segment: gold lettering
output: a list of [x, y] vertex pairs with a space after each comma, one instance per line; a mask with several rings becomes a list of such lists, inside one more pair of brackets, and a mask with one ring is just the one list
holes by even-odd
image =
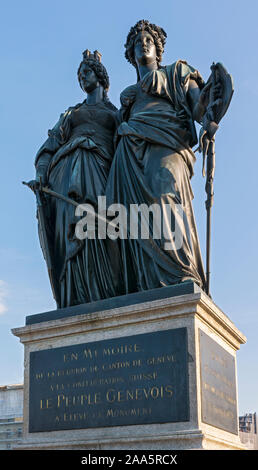
[[67, 369], [59, 370], [57, 371], [57, 375], [58, 377], [63, 376], [68, 376], [72, 375], [85, 374], [87, 372], [87, 368], [85, 367], [79, 367], [81, 368]]
[[[111, 389], [107, 391], [106, 396], [106, 400], [111, 403], [113, 403], [116, 399], [115, 395], [113, 394], [115, 394], [115, 390]], [[111, 394], [112, 398], [110, 396]]]
[[103, 364], [102, 366], [102, 370], [112, 370], [116, 369], [129, 368], [131, 364], [130, 365], [130, 361], [126, 361], [122, 362], [116, 362], [109, 364]]
[[57, 407], [60, 408], [61, 406], [68, 407], [79, 405], [79, 406], [90, 405], [94, 405], [100, 403], [101, 403], [101, 397], [100, 392], [97, 392], [92, 394], [72, 395], [68, 396], [63, 394], [58, 395], [57, 398]]
[[141, 351], [141, 350], [140, 346], [136, 344], [130, 345], [124, 344], [126, 345], [118, 345], [117, 347], [105, 348], [103, 350], [103, 355], [106, 356], [121, 354], [136, 353]]
[[57, 398], [57, 407], [60, 408], [62, 404], [66, 401], [66, 398], [64, 394], [60, 394], [62, 395], [58, 395]]
[[158, 399], [162, 399], [165, 397], [172, 397], [173, 393], [172, 385], [163, 386], [163, 385], [159, 387], [155, 386], [148, 388], [138, 388], [127, 390], [129, 389], [116, 391], [115, 389], [109, 389], [106, 394], [106, 400], [110, 403], [114, 403], [115, 401], [120, 402], [132, 400], [136, 400], [136, 401], [145, 399], [149, 400], [151, 398], [154, 400]]
[[97, 404], [101, 403], [101, 397], [100, 392], [98, 392], [94, 394], [94, 403]]
[[[159, 393], [160, 393], [159, 388], [155, 387], [153, 387], [150, 392], [152, 398], [156, 399], [157, 397], [158, 399]], [[163, 390], [163, 387], [160, 388]]]
[[88, 358], [92, 359], [96, 357], [97, 357], [98, 353], [98, 351], [96, 350], [92, 351], [91, 349], [87, 349], [86, 351], [86, 348], [83, 352], [83, 358], [88, 359]]
[[214, 412], [216, 413], [214, 414], [218, 414], [222, 416], [223, 417], [229, 418], [232, 419], [234, 418], [234, 414], [233, 412], [229, 410], [225, 410], [216, 406], [212, 404], [211, 403], [211, 407], [212, 407]]
[[[142, 393], [143, 391], [145, 395], [145, 390], [144, 388], [142, 392], [142, 389], [138, 389], [138, 387], [135, 391], [135, 399], [137, 400], [141, 400], [142, 398]], [[149, 396], [145, 397], [148, 398], [148, 397]]]
[[52, 408], [53, 405], [52, 400], [51, 398], [47, 398], [49, 399], [44, 399], [40, 400], [40, 409], [43, 410]]
[[171, 397], [173, 395], [173, 391], [171, 386], [169, 385], [168, 384], [165, 388], [166, 393]]
[[115, 409], [109, 408], [106, 413], [106, 417], [112, 417], [110, 418], [129, 416], [140, 416], [149, 415], [152, 413], [152, 409], [150, 408], [135, 408], [127, 409], [129, 408], [123, 409]]
[[94, 351], [89, 348], [88, 349], [84, 349], [83, 352], [74, 352], [68, 353], [63, 355], [63, 360], [65, 363], [79, 360], [81, 356], [81, 359], [92, 359], [95, 357], [97, 357], [97, 350], [94, 350]]
[[147, 374], [143, 373], [135, 374], [131, 375], [129, 378], [130, 381], [147, 380], [155, 380], [157, 377], [157, 373], [155, 370], [155, 372]]
[[126, 393], [126, 400], [132, 399], [133, 400], [134, 399], [134, 395], [133, 391], [127, 390]]
[[157, 365], [168, 362], [176, 362], [176, 357], [173, 355], [164, 355], [162, 356], [156, 357], [152, 357], [147, 359], [147, 364], [150, 365]]
[[125, 400], [124, 392], [122, 391], [118, 391], [117, 398], [118, 402], [126, 401]]
[[230, 403], [235, 405], [236, 404], [236, 400], [232, 398], [232, 397], [225, 393], [220, 390], [216, 389], [215, 387], [208, 384], [204, 382], [204, 389], [212, 393], [221, 398], [221, 399], [226, 401]]
[[43, 375], [44, 377], [43, 373], [37, 373], [35, 374], [36, 380], [40, 380], [43, 379]]
[[212, 355], [212, 359], [214, 360], [224, 367], [227, 367], [227, 363], [226, 360], [219, 356], [217, 356], [214, 352]]
[[53, 371], [49, 371], [51, 372], [47, 372], [47, 378], [50, 378], [55, 377], [55, 372]]
[[218, 379], [218, 380], [223, 382], [231, 388], [235, 388], [235, 384], [228, 379], [228, 378], [216, 371], [211, 368], [206, 364], [204, 367], [205, 371], [206, 372], [212, 375]]
[[[50, 389], [51, 391], [60, 390], [64, 390], [65, 388], [65, 386], [64, 384], [56, 384], [54, 385], [50, 385]], [[69, 384], [66, 385], [69, 389]]]
[[142, 364], [142, 363], [141, 359], [136, 359], [138, 360], [133, 360], [132, 363], [133, 368], [134, 367], [143, 365]]
[[60, 416], [56, 416], [54, 420], [55, 423], [59, 425], [62, 420], [65, 422], [69, 422], [84, 421], [88, 418], [87, 413], [83, 412], [85, 413], [64, 413]]

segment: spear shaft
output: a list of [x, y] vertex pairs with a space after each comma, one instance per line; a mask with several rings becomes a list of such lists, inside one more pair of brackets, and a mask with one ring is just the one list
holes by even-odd
[[[206, 217], [206, 280], [205, 291], [211, 298], [210, 291], [210, 265], [211, 255], [210, 257], [211, 249], [211, 209], [213, 205], [214, 193], [214, 186], [213, 186], [215, 170], [215, 134], [218, 128], [218, 124], [215, 119], [216, 113], [216, 101], [218, 93], [216, 90], [217, 80], [218, 80], [217, 73], [217, 66], [213, 63], [211, 67], [211, 82], [210, 95], [209, 99], [210, 103], [208, 107], [206, 119], [206, 128], [209, 140], [207, 152], [206, 169], [206, 181], [205, 190], [207, 195], [207, 199], [205, 202], [207, 214]], [[204, 153], [204, 162], [205, 160], [205, 152]]]
[[207, 194], [207, 199], [205, 203], [206, 207], [207, 214], [206, 231], [206, 288], [206, 292], [210, 297], [210, 263], [211, 241], [211, 209], [213, 205], [214, 193], [214, 187], [213, 185], [215, 169], [215, 141], [216, 140], [212, 139], [209, 144], [207, 158], [207, 177], [206, 181], [205, 190]]

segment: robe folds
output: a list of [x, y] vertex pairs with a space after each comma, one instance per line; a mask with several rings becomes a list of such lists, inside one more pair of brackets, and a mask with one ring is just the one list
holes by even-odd
[[[119, 241], [122, 260], [122, 275], [126, 293], [171, 285], [190, 280], [203, 287], [205, 283], [205, 277], [192, 204], [193, 195], [190, 182], [193, 172], [195, 157], [192, 147], [197, 143], [196, 131], [187, 97], [187, 93], [190, 79], [195, 80], [200, 89], [205, 85], [198, 72], [182, 60], [148, 73], [136, 84], [128, 87], [121, 94], [120, 124], [116, 132], [116, 149], [108, 179], [106, 191], [108, 206], [115, 203], [124, 205], [127, 210], [127, 223], [128, 237]], [[160, 215], [160, 219], [155, 219], [149, 212], [148, 219], [142, 222], [149, 226], [149, 237], [131, 237], [128, 228], [130, 224], [130, 205], [141, 205], [142, 203], [150, 207], [154, 204]], [[161, 219], [162, 230], [159, 239], [155, 234], [155, 225]], [[137, 221], [139, 235], [142, 224], [140, 216]]]
[[[108, 175], [114, 152], [113, 145], [113, 138], [116, 120], [115, 111], [111, 106], [102, 102], [95, 105], [89, 105], [85, 102], [69, 109], [66, 113], [62, 114], [59, 121], [49, 133], [49, 137], [37, 154], [35, 163], [38, 176], [42, 176], [51, 189], [64, 196], [71, 198], [79, 204], [89, 204], [96, 210], [99, 196], [104, 196]], [[45, 200], [45, 211], [47, 223], [48, 243], [53, 265], [52, 280], [55, 286], [55, 295], [58, 307], [63, 307], [95, 301], [111, 297], [121, 293], [119, 276], [120, 270], [118, 246], [110, 239], [98, 239], [96, 226], [96, 239], [85, 238], [80, 240], [75, 234], [75, 226], [80, 218], [76, 217], [74, 206], [57, 198], [46, 195]], [[44, 248], [41, 237], [41, 228], [39, 223], [39, 233], [42, 249], [44, 254]]]

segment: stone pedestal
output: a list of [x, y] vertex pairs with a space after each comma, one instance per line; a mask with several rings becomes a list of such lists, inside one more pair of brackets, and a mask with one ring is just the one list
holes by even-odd
[[246, 339], [225, 314], [196, 285], [189, 283], [187, 289], [160, 288], [148, 293], [134, 294], [116, 299], [28, 317], [26, 326], [12, 330], [13, 334], [19, 337], [25, 348], [24, 375], [24, 437], [18, 449], [125, 449], [129, 450], [152, 449], [245, 449], [240, 441], [238, 431], [237, 383], [236, 374], [236, 352]]

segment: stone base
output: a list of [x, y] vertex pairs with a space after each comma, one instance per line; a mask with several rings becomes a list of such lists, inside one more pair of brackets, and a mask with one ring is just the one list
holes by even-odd
[[[117, 430], [117, 437], [112, 439], [99, 437], [98, 439], [90, 439], [88, 436], [83, 438], [81, 435], [75, 439], [76, 433], [73, 433], [73, 437], [60, 436], [56, 439], [50, 435], [48, 438], [25, 439], [13, 448], [16, 450], [110, 450], [124, 450], [128, 451], [133, 450], [222, 450], [246, 450], [246, 448], [237, 438], [235, 441], [223, 439], [209, 434], [204, 435], [200, 430], [170, 433], [167, 435], [156, 435], [157, 429], [153, 429], [154, 434], [148, 433], [148, 437], [142, 437], [142, 431], [139, 436], [135, 429], [129, 429], [127, 433], [128, 437], [119, 437], [120, 430]], [[107, 432], [102, 435], [106, 436]], [[130, 437], [135, 434], [134, 438]]]
[[[73, 306], [73, 316], [65, 315], [56, 319], [36, 322], [34, 315], [33, 322], [23, 327], [12, 330], [13, 334], [19, 337], [25, 348], [24, 377], [24, 432], [23, 439], [16, 449], [39, 449], [128, 450], [231, 449], [245, 449], [239, 438], [238, 427], [237, 386], [235, 360], [236, 352], [246, 340], [243, 335], [230, 320], [212, 301], [207, 295], [193, 284], [191, 293], [173, 296], [158, 298], [158, 292], [164, 292], [166, 288], [156, 289], [151, 301], [140, 301], [138, 293], [137, 303], [128, 302], [129, 296], [125, 296], [125, 305], [101, 310], [99, 302], [97, 312], [84, 313], [81, 305], [77, 316]], [[53, 422], [54, 418], [65, 404], [65, 391], [55, 391], [60, 396], [47, 399], [45, 394], [46, 374], [34, 369], [35, 357], [45, 372], [47, 367], [40, 355], [34, 355], [40, 351], [47, 351], [50, 359], [49, 370], [53, 370], [56, 347], [64, 353], [64, 361], [79, 358], [74, 354], [69, 356], [72, 347], [76, 349], [79, 345], [102, 344], [116, 344], [119, 338], [123, 344], [130, 344], [130, 337], [146, 338], [146, 333], [157, 333], [156, 338], [163, 332], [174, 330], [174, 338], [180, 330], [186, 332], [187, 361], [186, 369], [182, 368], [182, 373], [187, 378], [187, 391], [176, 373], [182, 365], [177, 359], [180, 343], [175, 350], [174, 365], [170, 363], [164, 364], [168, 357], [165, 353], [156, 358], [154, 349], [156, 382], [158, 386], [150, 389], [150, 381], [143, 375], [135, 397], [139, 410], [148, 409], [150, 416], [140, 423], [137, 417], [128, 425], [127, 418], [121, 418], [121, 423], [112, 426], [110, 420], [97, 427], [91, 419], [91, 427], [72, 423], [70, 430], [68, 424], [66, 429], [58, 430], [39, 423], [49, 413]], [[180, 414], [174, 419], [168, 404], [168, 414], [170, 422], [164, 422], [163, 390], [167, 390], [167, 399], [173, 409], [174, 400], [178, 400], [178, 392], [182, 393], [183, 410], [186, 414], [184, 420], [180, 422]], [[109, 396], [110, 400], [116, 397], [116, 412], [118, 412], [121, 400], [121, 410], [136, 405], [126, 401], [124, 390]], [[66, 420], [78, 419], [81, 415], [77, 413], [72, 415], [74, 403], [71, 396], [66, 403]], [[114, 376], [123, 378], [123, 389], [133, 390], [132, 383], [127, 382], [126, 370], [118, 370]], [[164, 386], [161, 393], [161, 386], [166, 378], [166, 369], [173, 379], [173, 392]], [[97, 403], [100, 397], [106, 397], [103, 385], [103, 394], [95, 394], [95, 409], [100, 409], [102, 405]], [[66, 379], [64, 387], [75, 387], [74, 379]], [[34, 387], [42, 378], [42, 384], [36, 397]], [[161, 422], [156, 421], [159, 406], [161, 410]], [[94, 405], [90, 401], [84, 408], [94, 409]], [[145, 370], [139, 363], [138, 374]], [[88, 393], [86, 386], [80, 393]], [[47, 375], [57, 375], [57, 370]], [[54, 379], [49, 384], [56, 386]], [[158, 387], [160, 395], [156, 397]], [[148, 396], [150, 390], [153, 396]], [[106, 369], [102, 360], [102, 367]]]

